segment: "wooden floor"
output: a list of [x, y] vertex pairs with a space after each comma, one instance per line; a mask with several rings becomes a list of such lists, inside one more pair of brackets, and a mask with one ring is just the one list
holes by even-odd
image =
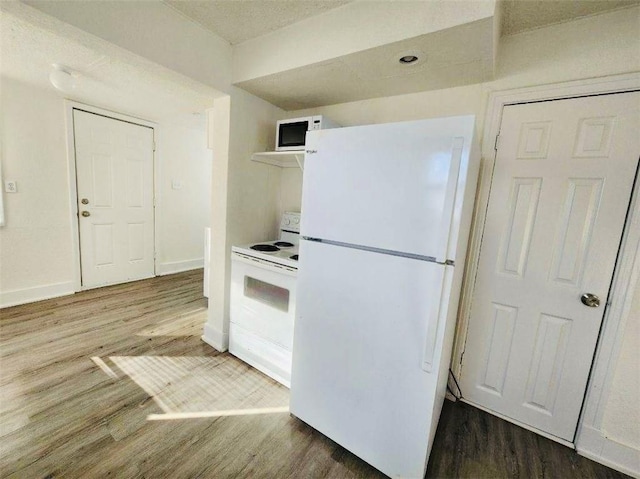
[[[73, 296], [0, 310], [0, 476], [4, 478], [247, 478], [380, 478], [385, 476], [287, 413], [288, 390], [228, 354], [219, 354], [199, 339], [206, 316], [206, 301], [202, 296], [202, 270], [83, 292]], [[426, 477], [511, 478], [551, 477], [564, 478], [616, 478], [625, 476], [577, 455], [572, 450], [461, 403], [446, 402]]]

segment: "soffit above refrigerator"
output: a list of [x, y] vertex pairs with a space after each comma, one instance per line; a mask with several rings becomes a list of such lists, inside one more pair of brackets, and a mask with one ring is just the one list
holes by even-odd
[[[494, 73], [494, 16], [486, 19], [365, 50], [325, 61], [236, 83], [236, 85], [269, 102], [286, 110], [294, 110], [352, 101], [467, 85], [492, 80]], [[404, 64], [398, 60], [408, 55], [417, 57], [416, 63]]]

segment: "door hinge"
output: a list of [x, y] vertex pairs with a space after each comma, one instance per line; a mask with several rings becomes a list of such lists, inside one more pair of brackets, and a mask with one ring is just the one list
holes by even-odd
[[498, 149], [499, 140], [500, 136], [500, 134], [499, 132], [496, 136], [494, 146], [494, 150], [497, 151]]

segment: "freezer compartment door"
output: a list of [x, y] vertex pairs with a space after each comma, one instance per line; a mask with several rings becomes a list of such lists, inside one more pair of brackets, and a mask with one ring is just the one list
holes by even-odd
[[[302, 240], [299, 275], [291, 386], [291, 413], [391, 477], [422, 478], [427, 462], [431, 424], [439, 418], [431, 415], [441, 409], [436, 406], [438, 373], [442, 348], [428, 331], [443, 328], [438, 322], [445, 267], [434, 263]], [[424, 371], [425, 351], [433, 371]]]
[[447, 247], [452, 231], [458, 231], [451, 225], [459, 220], [473, 134], [474, 117], [468, 116], [316, 131], [308, 134], [305, 161], [301, 235], [309, 237], [431, 257], [443, 263], [447, 258]]

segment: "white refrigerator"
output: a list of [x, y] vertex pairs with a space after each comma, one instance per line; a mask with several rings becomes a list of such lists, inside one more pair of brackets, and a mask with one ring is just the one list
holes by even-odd
[[473, 115], [308, 132], [303, 183], [301, 236], [290, 404], [290, 412], [390, 477], [420, 478], [424, 476], [445, 393], [479, 165], [479, 150], [474, 136], [475, 120]]

